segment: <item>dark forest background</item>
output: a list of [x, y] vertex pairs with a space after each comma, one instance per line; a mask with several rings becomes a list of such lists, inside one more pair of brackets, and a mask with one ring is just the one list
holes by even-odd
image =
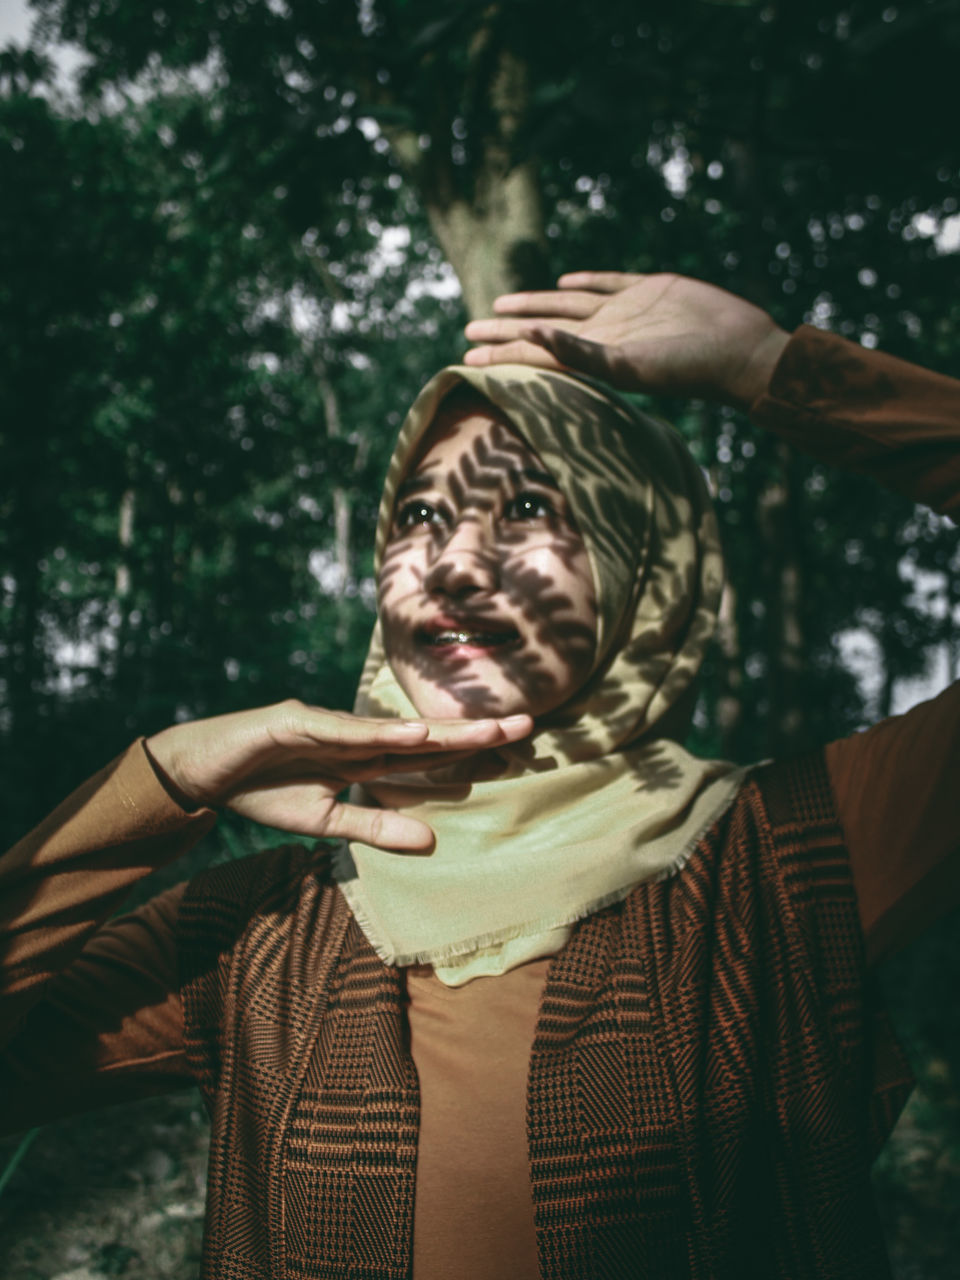
[[[960, 0], [805, 0], [444, 0], [37, 0], [33, 46], [0, 51], [0, 769], [5, 783], [0, 825], [9, 844], [97, 765], [163, 724], [294, 696], [349, 707], [373, 616], [370, 547], [380, 480], [404, 410], [427, 376], [463, 353], [462, 324], [507, 288], [548, 285], [563, 269], [682, 270], [751, 297], [789, 328], [808, 321], [947, 373], [960, 371], [960, 131], [957, 126]], [[855, 477], [827, 471], [761, 435], [736, 413], [691, 401], [654, 404], [677, 423], [713, 480], [732, 580], [696, 717], [693, 748], [745, 760], [805, 749], [891, 713], [910, 680], [936, 668], [942, 682], [960, 675], [960, 552], [948, 523]], [[14, 1244], [9, 1277], [185, 1276], [195, 1268], [203, 1126], [192, 1096], [52, 1127], [0, 1150], [0, 1229]], [[884, 977], [921, 1084], [876, 1173], [898, 1278], [952, 1276], [960, 1240], [960, 1021], [953, 996], [960, 970], [955, 918], [886, 966]], [[178, 874], [270, 841], [273, 834], [229, 823]], [[79, 45], [86, 57], [79, 93], [65, 94], [44, 46], [57, 39]], [[871, 679], [857, 679], [854, 654], [867, 655]]]

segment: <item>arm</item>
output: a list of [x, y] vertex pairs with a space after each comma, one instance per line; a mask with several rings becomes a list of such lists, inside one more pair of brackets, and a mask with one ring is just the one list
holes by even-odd
[[[510, 361], [571, 369], [605, 379], [622, 389], [702, 396], [748, 410], [756, 424], [824, 461], [861, 472], [956, 519], [960, 506], [960, 383], [807, 326], [788, 336], [762, 310], [713, 286], [671, 275], [645, 276], [584, 272], [562, 277], [559, 291], [511, 295], [496, 300], [497, 317], [470, 323], [466, 336], [484, 344], [465, 355], [471, 365]], [[827, 747], [826, 758], [849, 851], [870, 959], [894, 948], [960, 899], [960, 838], [956, 792], [960, 769], [960, 686], [955, 685], [933, 701]]]
[[187, 850], [214, 824], [211, 812], [186, 813], [161, 786], [140, 742], [81, 786], [42, 823], [0, 859], [0, 1043], [9, 1038], [38, 992], [53, 973], [69, 968], [98, 927], [118, 910], [133, 886], [153, 869], [168, 863]]
[[[942, 913], [960, 903], [960, 828], [956, 788], [960, 777], [960, 682], [933, 699], [859, 734], [828, 744], [826, 759], [848, 845], [869, 958], [875, 960], [909, 940]], [[956, 519], [960, 510], [960, 382], [804, 326], [791, 338], [766, 387], [752, 405], [752, 420], [823, 461], [868, 474], [885, 485]]]
[[139, 878], [180, 855], [211, 827], [216, 817], [207, 805], [226, 805], [250, 817], [310, 836], [341, 835], [393, 849], [428, 848], [433, 835], [423, 823], [395, 811], [343, 804], [337, 796], [348, 784], [409, 767], [411, 754], [420, 768], [431, 768], [467, 753], [520, 738], [530, 730], [529, 716], [506, 721], [401, 722], [367, 719], [291, 703], [175, 726], [130, 750], [78, 789], [43, 823], [0, 860], [0, 1046], [0, 1128], [17, 1129], [84, 1106], [157, 1091], [186, 1076], [174, 930], [182, 885], [128, 916], [107, 922]]
[[141, 743], [137, 744], [74, 792], [55, 812], [0, 860], [0, 1129], [10, 1132], [101, 1101], [120, 1101], [180, 1084], [188, 1075], [182, 1051], [182, 1021], [177, 987], [177, 966], [171, 943], [178, 890], [171, 891], [130, 917], [106, 923], [143, 875], [183, 854], [213, 825], [212, 812], [186, 813], [160, 784]]
[[516, 362], [551, 368], [566, 368], [596, 377], [622, 390], [703, 397], [747, 409], [766, 386], [789, 337], [764, 310], [709, 284], [672, 274], [639, 275], [611, 272], [578, 272], [560, 277], [559, 290], [506, 295], [495, 300], [496, 317], [471, 322], [464, 331], [470, 340], [483, 344], [468, 351], [464, 358], [468, 365]]

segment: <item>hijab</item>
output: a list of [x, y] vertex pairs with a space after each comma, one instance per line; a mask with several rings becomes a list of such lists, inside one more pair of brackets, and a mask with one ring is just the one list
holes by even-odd
[[[439, 978], [452, 987], [560, 950], [576, 921], [626, 897], [639, 883], [678, 872], [703, 834], [731, 803], [745, 773], [728, 762], [695, 758], [676, 741], [689, 724], [695, 678], [715, 626], [724, 576], [716, 520], [702, 474], [677, 433], [589, 379], [517, 365], [445, 368], [424, 387], [403, 423], [384, 486], [376, 539], [377, 571], [394, 519], [395, 497], [444, 398], [464, 383], [495, 407], [538, 456], [563, 493], [576, 520], [589, 558], [598, 603], [593, 667], [583, 686], [561, 707], [538, 719], [530, 737], [439, 773], [410, 774], [367, 786], [362, 799], [398, 807], [430, 824], [437, 838], [429, 855], [385, 852], [354, 841], [334, 852], [334, 875], [366, 937], [382, 960], [393, 965], [432, 964]], [[374, 630], [355, 705], [357, 714], [415, 719], [418, 714], [390, 668], [379, 621]]]

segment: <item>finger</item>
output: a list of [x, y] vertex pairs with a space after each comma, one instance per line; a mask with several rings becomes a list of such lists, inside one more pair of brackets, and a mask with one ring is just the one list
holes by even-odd
[[[386, 753], [370, 756], [343, 758], [332, 768], [329, 759], [313, 761], [301, 757], [270, 770], [258, 772], [255, 782], [230, 796], [226, 802], [229, 807], [259, 803], [257, 797], [268, 797], [262, 803], [281, 804], [276, 797], [284, 796], [295, 802], [289, 806], [295, 812], [295, 805], [307, 802], [315, 807], [317, 794], [332, 797], [347, 784], [370, 781], [392, 773], [405, 772], [421, 773], [445, 768], [507, 743], [507, 734], [501, 734], [496, 742], [480, 742], [467, 747], [430, 750], [426, 747], [409, 753]], [[515, 740], [519, 736], [515, 731], [509, 740]]]
[[335, 712], [303, 706], [283, 720], [274, 736], [283, 747], [289, 745], [282, 740], [289, 732], [295, 736], [299, 748], [341, 748], [348, 752], [353, 748], [361, 749], [410, 745], [426, 740], [429, 731], [420, 720], [401, 720], [393, 718], [357, 716], [346, 712]]
[[362, 758], [366, 754], [384, 749], [398, 751], [434, 750], [438, 747], [483, 744], [499, 741], [504, 734], [500, 724], [506, 724], [508, 718], [403, 720], [388, 718], [358, 716], [347, 713], [324, 713], [315, 724], [305, 724], [302, 729], [311, 744], [327, 755], [331, 747], [340, 748], [347, 759]]
[[430, 827], [421, 821], [393, 810], [358, 806], [349, 804], [337, 804], [331, 812], [323, 834], [361, 842], [386, 851], [428, 853], [434, 848], [435, 838]]
[[429, 719], [423, 721], [428, 730], [428, 736], [423, 742], [409, 749], [411, 755], [420, 751], [437, 749], [448, 750], [474, 750], [489, 746], [515, 741], [528, 735], [533, 726], [533, 718], [525, 713], [497, 719], [463, 720], [451, 720]]
[[464, 354], [463, 361], [466, 365], [479, 367], [509, 363], [523, 364], [555, 370], [561, 368], [558, 362], [545, 347], [534, 342], [519, 339], [498, 345], [484, 345], [469, 349]]
[[[389, 751], [417, 756], [422, 753], [437, 751], [474, 751], [518, 740], [531, 732], [533, 721], [529, 715], [520, 714], [509, 717], [476, 719], [429, 719], [411, 722], [424, 730], [417, 741], [405, 741], [398, 736], [394, 741], [385, 743]], [[362, 760], [366, 751], [376, 749], [374, 742], [365, 740], [355, 746], [345, 746], [344, 751], [345, 758]]]
[[431, 829], [421, 821], [388, 808], [366, 807], [341, 803], [324, 790], [306, 781], [299, 784], [250, 791], [231, 798], [227, 807], [249, 819], [293, 834], [315, 838], [335, 837], [358, 840], [386, 850], [425, 852], [433, 848], [434, 838]]
[[524, 331], [525, 340], [547, 349], [561, 366], [602, 379], [613, 381], [615, 365], [610, 347], [572, 335], [563, 330], [546, 326], [534, 326]]
[[429, 772], [449, 767], [461, 761], [475, 757], [480, 753], [477, 749], [426, 753], [415, 755], [385, 755], [370, 761], [359, 762], [356, 766], [343, 770], [343, 774], [351, 782], [366, 782], [395, 773], [416, 773]]
[[343, 724], [335, 731], [327, 721], [314, 734], [306, 729], [297, 744], [297, 751], [269, 774], [260, 771], [259, 778], [298, 777], [316, 770], [319, 776], [326, 776], [331, 769], [341, 777], [349, 771], [343, 765], [380, 758], [387, 753], [409, 754], [414, 757], [431, 752], [476, 751], [518, 740], [531, 732], [532, 718], [522, 714], [510, 717], [477, 719], [401, 721], [343, 715]]
[[644, 274], [607, 271], [578, 271], [565, 273], [559, 277], [557, 284], [559, 289], [585, 290], [610, 294], [618, 292], [642, 281], [647, 278]]
[[522, 326], [529, 323], [529, 320], [518, 317], [506, 317], [504, 318], [487, 318], [471, 321], [464, 327], [464, 334], [470, 341], [486, 343], [506, 342], [517, 338]]
[[496, 314], [546, 316], [579, 320], [593, 315], [599, 305], [596, 292], [562, 292], [552, 290], [548, 291], [529, 291], [499, 296], [493, 300], [493, 308]]

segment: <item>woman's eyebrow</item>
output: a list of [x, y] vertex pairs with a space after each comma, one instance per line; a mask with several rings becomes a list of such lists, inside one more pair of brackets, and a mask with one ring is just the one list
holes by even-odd
[[[405, 478], [398, 487], [395, 501], [399, 503], [409, 496], [435, 487], [438, 482], [435, 476], [430, 473], [416, 473]], [[510, 481], [515, 485], [523, 481], [536, 483], [559, 492], [559, 486], [555, 480], [548, 472], [535, 468], [524, 468], [509, 470]]]
[[553, 476], [542, 470], [534, 468], [525, 468], [518, 471], [513, 471], [511, 475], [512, 481], [525, 480], [540, 484], [551, 489], [559, 491], [559, 486]]
[[429, 473], [416, 473], [403, 480], [397, 489], [396, 500], [398, 502], [411, 495], [434, 487], [436, 481]]

